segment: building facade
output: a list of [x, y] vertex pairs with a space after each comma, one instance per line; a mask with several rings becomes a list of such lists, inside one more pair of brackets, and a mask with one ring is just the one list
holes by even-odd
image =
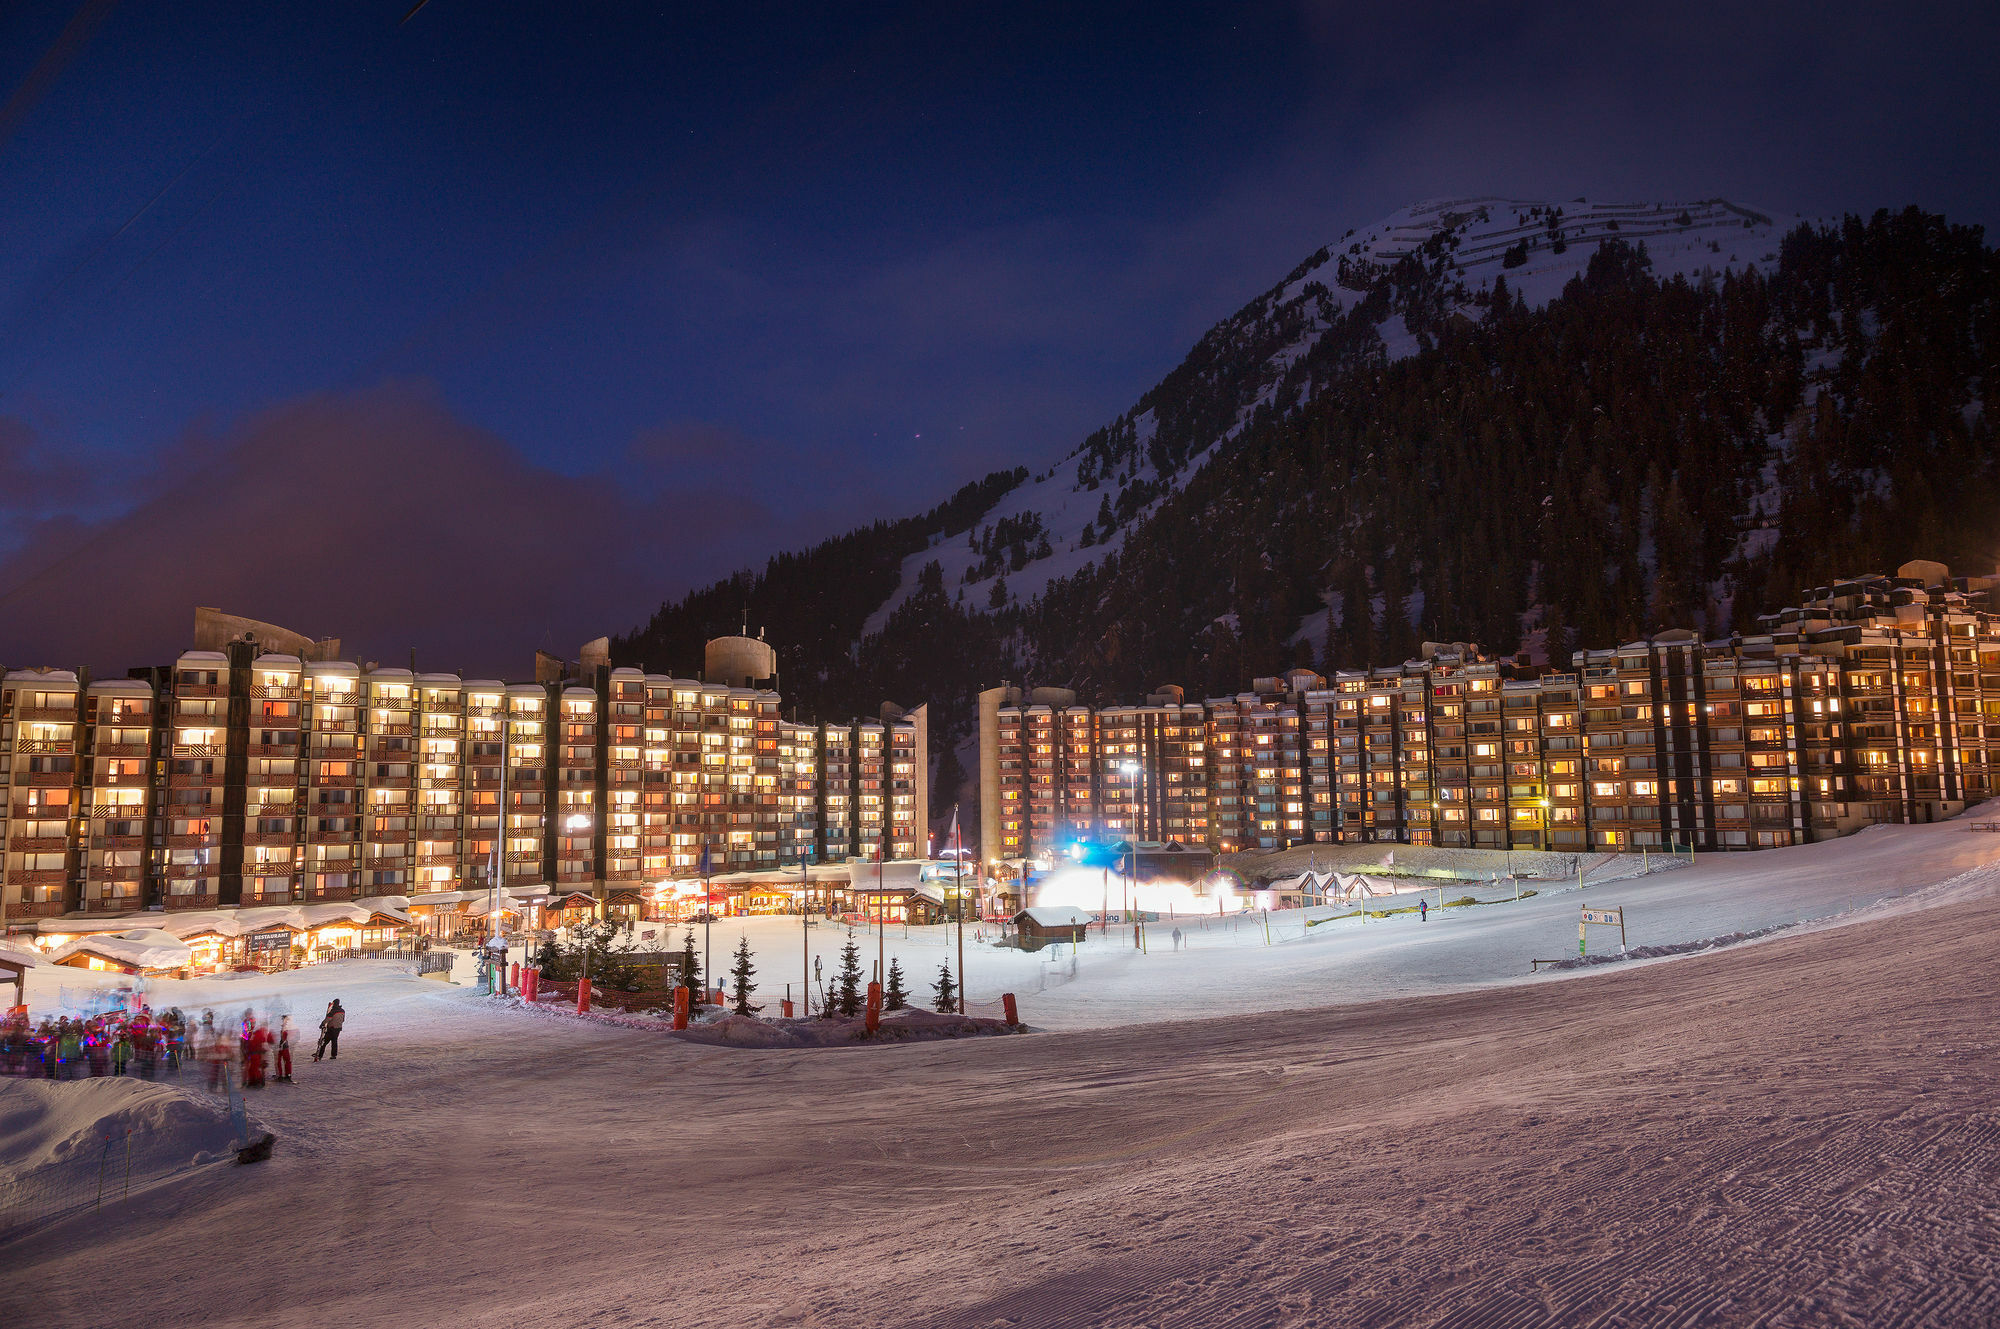
[[1048, 858], [1073, 842], [1163, 841], [1227, 852], [1314, 842], [1377, 842], [1582, 851], [1677, 846], [1716, 850], [1774, 847], [1846, 834], [1872, 824], [1935, 820], [1995, 794], [2000, 774], [2000, 577], [1952, 578], [1941, 564], [1912, 561], [1893, 575], [1849, 579], [1811, 591], [1802, 605], [1763, 617], [1758, 634], [1706, 642], [1679, 630], [1613, 648], [1575, 651], [1568, 672], [1535, 671], [1485, 659], [1470, 645], [1427, 643], [1425, 660], [1324, 677], [1306, 669], [1255, 681], [1248, 692], [1191, 704], [1167, 688], [1138, 705], [1090, 708], [1062, 689], [995, 688], [980, 694], [982, 844], [989, 860]]
[[[927, 710], [884, 707], [882, 717], [829, 725], [783, 721], [774, 674], [719, 681], [670, 677], [596, 662], [554, 681], [515, 683], [303, 658], [244, 639], [183, 653], [172, 665], [101, 681], [72, 670], [0, 670], [1, 918], [22, 919], [76, 912], [290, 903], [485, 889], [498, 871], [502, 885], [605, 894], [699, 874], [704, 845], [714, 874], [873, 854], [886, 841], [891, 859], [927, 853]], [[721, 638], [708, 663], [726, 667], [763, 642]]]

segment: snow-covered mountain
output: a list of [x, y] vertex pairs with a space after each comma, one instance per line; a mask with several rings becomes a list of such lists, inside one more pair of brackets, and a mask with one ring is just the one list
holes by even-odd
[[1656, 277], [1713, 282], [1726, 272], [1773, 266], [1782, 233], [1796, 223], [1725, 200], [1654, 203], [1458, 198], [1417, 203], [1321, 247], [1278, 284], [1206, 334], [1177, 372], [1056, 464], [1006, 495], [969, 531], [905, 557], [898, 587], [868, 618], [863, 635], [875, 633], [912, 591], [925, 564], [938, 561], [947, 587], [972, 610], [1024, 603], [1120, 546], [1128, 530], [1183, 484], [1262, 409], [1287, 409], [1311, 398], [1330, 366], [1312, 355], [1331, 336], [1353, 341], [1357, 314], [1373, 332], [1359, 350], [1393, 362], [1418, 352], [1437, 317], [1478, 317], [1498, 281], [1534, 309], [1558, 295], [1606, 239], [1645, 245]]

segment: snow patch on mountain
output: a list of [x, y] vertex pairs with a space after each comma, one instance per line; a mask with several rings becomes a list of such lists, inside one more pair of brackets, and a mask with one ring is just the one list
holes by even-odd
[[[1585, 270], [1599, 245], [1614, 240], [1646, 245], [1655, 277], [1714, 282], [1728, 272], [1774, 268], [1781, 236], [1803, 217], [1778, 218], [1728, 201], [1633, 203], [1469, 197], [1423, 201], [1342, 236], [1308, 258], [1284, 282], [1211, 330], [1202, 343], [1226, 348], [1296, 318], [1298, 331], [1271, 352], [1225, 428], [1191, 448], [1185, 461], [1162, 472], [1153, 459], [1159, 404], [1125, 413], [1107, 427], [1117, 458], [1109, 469], [1087, 442], [1007, 495], [966, 534], [938, 542], [904, 561], [899, 587], [865, 622], [864, 635], [875, 633], [911, 594], [926, 563], [939, 562], [947, 594], [975, 609], [991, 605], [995, 575], [982, 575], [974, 539], [1003, 519], [1036, 516], [1051, 552], [1004, 571], [1004, 603], [1021, 604], [1121, 547], [1125, 531], [1139, 523], [1229, 443], [1263, 406], [1282, 410], [1311, 395], [1312, 385], [1301, 364], [1340, 319], [1390, 280], [1401, 260], [1415, 256], [1453, 314], [1479, 318], [1498, 278], [1531, 307], [1544, 306]], [[1384, 359], [1395, 361], [1418, 353], [1426, 340], [1399, 307], [1374, 326]], [[1152, 497], [1134, 506], [1107, 532], [1096, 525], [1103, 504], [1134, 484]], [[1297, 639], [1325, 633], [1323, 613], [1317, 625], [1302, 623]]]

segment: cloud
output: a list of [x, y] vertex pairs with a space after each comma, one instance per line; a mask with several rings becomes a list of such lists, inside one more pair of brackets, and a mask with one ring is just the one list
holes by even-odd
[[[314, 396], [263, 412], [219, 438], [189, 437], [151, 477], [144, 501], [116, 518], [98, 521], [62, 516], [35, 520], [0, 566], [0, 661], [21, 664], [89, 665], [100, 674], [167, 660], [188, 645], [193, 607], [211, 604], [317, 636], [343, 636], [351, 653], [401, 664], [415, 646], [420, 667], [525, 676], [537, 647], [568, 655], [586, 638], [629, 627], [664, 596], [725, 570], [748, 552], [747, 535], [769, 520], [754, 502], [725, 493], [668, 487], [641, 459], [611, 475], [566, 476], [531, 463], [505, 440], [458, 420], [427, 385], [404, 383], [342, 396]], [[0, 467], [18, 452], [0, 432]]]

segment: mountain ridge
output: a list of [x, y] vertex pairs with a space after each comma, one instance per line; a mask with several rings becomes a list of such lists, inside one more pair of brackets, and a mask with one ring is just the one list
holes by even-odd
[[702, 631], [733, 631], [744, 607], [780, 641], [807, 620], [785, 676], [805, 707], [835, 710], [885, 695], [924, 696], [939, 710], [940, 750], [966, 734], [970, 692], [985, 683], [1030, 676], [1107, 698], [1167, 681], [1225, 691], [1295, 662], [1325, 667], [1398, 657], [1424, 635], [1552, 656], [1656, 621], [1723, 630], [1847, 559], [1992, 556], [1968, 505], [1995, 490], [1985, 385], [1993, 380], [1995, 264], [1981, 232], [1912, 210], [1788, 227], [1737, 203], [1627, 204], [1448, 198], [1414, 205], [1324, 247], [1212, 329], [1136, 404], [1040, 473], [998, 472], [956, 499], [954, 532], [934, 520], [816, 583], [795, 554], [667, 606], [613, 649], [633, 661]]

